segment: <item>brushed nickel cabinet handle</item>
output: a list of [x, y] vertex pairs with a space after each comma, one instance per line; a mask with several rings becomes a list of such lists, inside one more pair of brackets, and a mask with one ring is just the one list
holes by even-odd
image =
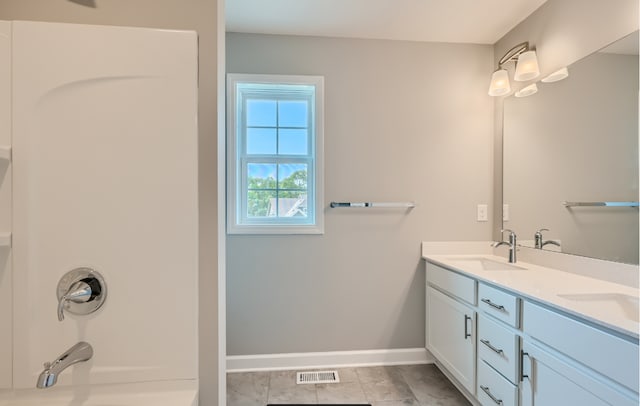
[[530, 357], [528, 356], [530, 355], [522, 350], [520, 352], [520, 379], [521, 383], [524, 379], [525, 378], [529, 378], [529, 376], [524, 374], [524, 358], [525, 356]]
[[471, 333], [468, 332], [468, 321], [471, 320], [472, 320], [472, 318], [465, 314], [464, 319], [464, 338], [466, 339], [470, 337], [471, 337]]
[[481, 301], [498, 310], [504, 311], [505, 309], [505, 307], [504, 306], [493, 303], [491, 300], [483, 298]]
[[487, 340], [481, 339], [480, 342], [482, 343], [486, 346], [493, 351], [498, 354], [502, 354], [505, 352], [501, 349], [499, 349], [495, 347]]
[[498, 399], [490, 392], [489, 387], [484, 386], [480, 385], [480, 387], [487, 395], [489, 397], [497, 404], [502, 406], [503, 402], [501, 399]]

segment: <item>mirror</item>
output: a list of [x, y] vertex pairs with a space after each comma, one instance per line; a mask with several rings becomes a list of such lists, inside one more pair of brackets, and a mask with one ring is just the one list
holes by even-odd
[[555, 83], [537, 83], [539, 91], [528, 97], [509, 97], [504, 100], [504, 134], [503, 197], [508, 219], [503, 220], [503, 227], [516, 230], [521, 245], [540, 249], [541, 241], [536, 248], [536, 231], [542, 229], [542, 249], [638, 265], [638, 207], [616, 207], [600, 205], [571, 205], [571, 202], [592, 204], [598, 202], [638, 202], [638, 31], [568, 66], [569, 77]]

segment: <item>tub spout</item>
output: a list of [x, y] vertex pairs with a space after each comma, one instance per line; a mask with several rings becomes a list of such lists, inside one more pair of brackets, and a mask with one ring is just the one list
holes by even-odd
[[79, 342], [72, 347], [52, 362], [46, 362], [44, 365], [44, 369], [39, 375], [37, 383], [37, 388], [48, 388], [56, 384], [58, 375], [70, 366], [79, 362], [88, 361], [93, 355], [93, 350], [91, 345], [85, 342]]

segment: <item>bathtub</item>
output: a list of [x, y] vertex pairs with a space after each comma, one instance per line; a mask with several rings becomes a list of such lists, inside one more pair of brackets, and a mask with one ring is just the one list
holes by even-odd
[[156, 382], [109, 385], [94, 385], [71, 387], [55, 387], [47, 389], [30, 389], [10, 391], [0, 391], [0, 406], [197, 406], [198, 400], [197, 381], [164, 381]]

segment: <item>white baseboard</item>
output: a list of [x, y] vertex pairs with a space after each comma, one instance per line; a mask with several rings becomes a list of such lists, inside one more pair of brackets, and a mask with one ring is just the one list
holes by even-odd
[[410, 349], [369, 350], [361, 351], [344, 351], [301, 353], [267, 354], [235, 356], [227, 356], [227, 372], [244, 372], [301, 369], [353, 367], [370, 366], [397, 365], [424, 364], [433, 363], [435, 359], [423, 348], [414, 348]]

